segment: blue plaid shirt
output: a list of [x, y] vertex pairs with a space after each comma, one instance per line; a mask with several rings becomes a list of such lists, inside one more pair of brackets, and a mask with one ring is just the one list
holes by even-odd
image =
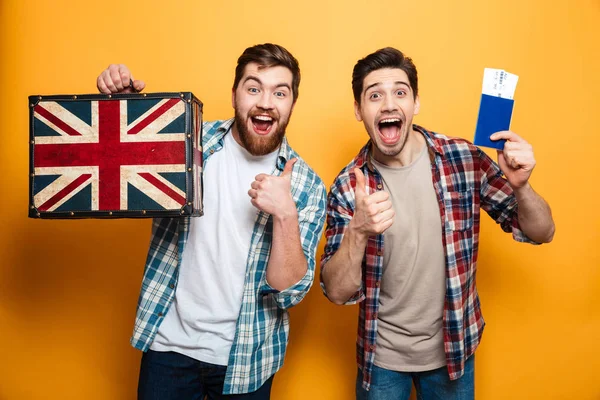
[[[271, 248], [272, 226], [272, 216], [258, 210], [247, 262], [241, 309], [237, 321], [236, 331], [229, 357], [223, 392], [227, 394], [254, 392], [282, 366], [289, 334], [289, 316], [287, 310], [301, 301], [311, 287], [314, 276], [316, 249], [320, 239], [324, 222], [326, 189], [322, 181], [310, 167], [293, 151], [284, 137], [272, 175], [280, 175], [288, 159], [299, 158], [294, 165], [291, 179], [292, 195], [297, 207], [301, 243], [308, 266], [306, 274], [299, 282], [280, 292], [269, 286], [266, 280], [266, 271]], [[142, 351], [148, 350], [174, 298], [181, 258], [189, 233], [190, 217], [175, 218], [154, 218], [151, 242], [147, 258], [131, 344]], [[209, 160], [212, 154], [222, 149], [224, 138], [234, 122], [230, 120], [203, 123], [203, 147], [204, 165]]]

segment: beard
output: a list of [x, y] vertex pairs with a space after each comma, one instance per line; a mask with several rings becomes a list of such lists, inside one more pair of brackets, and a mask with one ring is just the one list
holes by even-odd
[[[273, 121], [277, 121], [277, 130], [269, 133], [268, 135], [262, 136], [249, 132], [246, 121], [248, 120], [242, 116], [236, 108], [235, 113], [235, 123], [243, 146], [248, 152], [254, 156], [262, 156], [270, 153], [276, 150], [281, 144], [285, 135], [285, 131], [289, 120], [278, 119], [277, 116], [270, 113], [269, 114], [273, 119]], [[251, 118], [252, 114], [247, 117]]]

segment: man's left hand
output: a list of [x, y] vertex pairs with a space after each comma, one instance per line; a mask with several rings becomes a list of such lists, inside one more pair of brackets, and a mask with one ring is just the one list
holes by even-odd
[[255, 177], [255, 181], [251, 185], [251, 189], [247, 192], [251, 199], [251, 203], [258, 209], [264, 212], [272, 215], [281, 217], [294, 215], [296, 212], [296, 206], [291, 195], [291, 177], [293, 166], [297, 160], [295, 157], [287, 162], [281, 175], [275, 176], [264, 174], [260, 174]]
[[526, 185], [536, 164], [532, 146], [518, 135], [511, 131], [499, 131], [489, 137], [493, 140], [505, 139], [506, 141], [502, 151], [498, 150], [498, 163], [502, 171], [513, 189], [519, 189]]

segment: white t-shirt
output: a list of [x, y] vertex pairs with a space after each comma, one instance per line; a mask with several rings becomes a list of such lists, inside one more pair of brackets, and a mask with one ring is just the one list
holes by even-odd
[[241, 307], [247, 260], [253, 229], [258, 210], [253, 206], [247, 193], [256, 175], [262, 173], [273, 174], [279, 149], [265, 156], [253, 156], [237, 143], [230, 131], [224, 138], [223, 148], [212, 155], [206, 163], [204, 171], [204, 216], [191, 219], [190, 231], [187, 243], [184, 249], [174, 301], [166, 315], [150, 348], [156, 351], [174, 351], [198, 360], [219, 365], [227, 365], [236, 327], [236, 323]]

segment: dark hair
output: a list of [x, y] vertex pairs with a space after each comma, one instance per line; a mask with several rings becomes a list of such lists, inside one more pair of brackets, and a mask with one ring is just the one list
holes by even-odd
[[387, 47], [370, 54], [357, 62], [353, 70], [352, 79], [352, 87], [355, 100], [360, 105], [364, 79], [369, 73], [377, 70], [387, 68], [397, 68], [402, 70], [407, 74], [413, 93], [415, 100], [418, 94], [418, 81], [417, 70], [411, 58], [407, 57], [400, 51], [394, 48]]
[[241, 79], [244, 73], [245, 67], [250, 63], [257, 63], [261, 68], [265, 68], [277, 66], [282, 66], [287, 68], [291, 71], [293, 76], [292, 85], [293, 100], [296, 101], [299, 93], [299, 87], [301, 76], [298, 61], [290, 52], [283, 47], [275, 44], [266, 43], [247, 48], [238, 59], [235, 74], [233, 89], [236, 90]]

